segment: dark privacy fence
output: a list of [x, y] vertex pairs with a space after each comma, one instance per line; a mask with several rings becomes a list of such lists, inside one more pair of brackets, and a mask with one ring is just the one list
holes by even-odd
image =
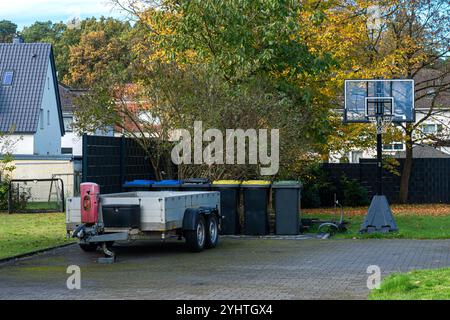
[[113, 193], [122, 191], [122, 186], [125, 181], [131, 181], [137, 179], [146, 179], [150, 180], [155, 179], [155, 173], [143, 149], [135, 140], [122, 137], [113, 137], [93, 136], [83, 135], [83, 167], [82, 171], [83, 177], [83, 182], [94, 182], [100, 185], [101, 189], [101, 193]]
[[[422, 158], [413, 160], [412, 170], [409, 185], [409, 192], [408, 203], [450, 203], [450, 158]], [[361, 185], [367, 189], [370, 199], [376, 193], [377, 187], [377, 179], [376, 164], [375, 160], [369, 159], [362, 159], [359, 164], [337, 164], [327, 163], [322, 165], [327, 175], [330, 182], [334, 185], [338, 199], [344, 199], [341, 184], [341, 179], [344, 174], [349, 179], [358, 181]], [[383, 192], [391, 203], [399, 203], [400, 177], [385, 170], [383, 172]], [[405, 159], [398, 159], [401, 165], [396, 170], [401, 173]], [[331, 195], [329, 200], [332, 204], [332, 200]]]

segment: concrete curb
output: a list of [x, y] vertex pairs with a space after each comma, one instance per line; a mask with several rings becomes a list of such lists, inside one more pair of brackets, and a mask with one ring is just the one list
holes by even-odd
[[264, 240], [298, 240], [319, 239], [328, 239], [323, 235], [325, 234], [302, 234], [298, 235], [263, 235], [259, 236], [245, 235], [220, 235], [220, 238], [231, 239], [238, 239], [259, 240], [257, 239]]
[[65, 247], [76, 244], [76, 242], [71, 242], [73, 243], [69, 243], [47, 248], [37, 250], [22, 254], [17, 255], [10, 257], [0, 259], [0, 265], [13, 261], [14, 261], [27, 257], [33, 256], [42, 253], [50, 251], [56, 249]]

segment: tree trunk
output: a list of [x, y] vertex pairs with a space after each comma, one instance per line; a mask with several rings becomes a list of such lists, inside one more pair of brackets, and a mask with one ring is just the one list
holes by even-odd
[[406, 147], [406, 155], [405, 159], [402, 173], [401, 178], [399, 198], [400, 203], [406, 204], [408, 200], [409, 186], [409, 181], [410, 179], [413, 160], [413, 148], [412, 133], [412, 129], [410, 124], [408, 123], [406, 133], [406, 139], [405, 143]]

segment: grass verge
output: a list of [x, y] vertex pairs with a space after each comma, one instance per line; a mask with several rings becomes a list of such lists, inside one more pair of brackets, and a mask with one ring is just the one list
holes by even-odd
[[374, 300], [446, 300], [450, 299], [450, 268], [443, 269], [423, 270], [412, 271], [407, 273], [400, 273], [392, 274], [385, 278], [381, 285], [380, 289], [372, 290], [369, 295], [369, 299]]
[[66, 239], [65, 226], [65, 213], [47, 213], [45, 214], [0, 214], [0, 259], [22, 254], [72, 242], [72, 240]]
[[[388, 238], [411, 239], [446, 239], [450, 238], [450, 206], [436, 205], [433, 212], [433, 206], [428, 205], [426, 206], [405, 206], [397, 207], [393, 206], [393, 212], [399, 231], [387, 234], [359, 234], [359, 230], [364, 218], [367, 208], [346, 209], [345, 219], [350, 222], [348, 226], [348, 231], [344, 233], [336, 234], [334, 238], [353, 238], [357, 239], [366, 238]], [[313, 210], [304, 210], [301, 218], [318, 218], [324, 220], [332, 220], [338, 218], [331, 213], [332, 209], [315, 209]], [[310, 232], [315, 232], [314, 227]]]

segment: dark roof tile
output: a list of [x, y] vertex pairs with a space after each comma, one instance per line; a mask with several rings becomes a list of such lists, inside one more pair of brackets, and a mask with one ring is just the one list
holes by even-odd
[[14, 73], [12, 86], [4, 86], [0, 82], [0, 132], [6, 132], [13, 128], [16, 133], [33, 133], [37, 130], [42, 99], [45, 86], [49, 60], [52, 58], [52, 49], [50, 44], [38, 43], [32, 43], [12, 44], [0, 43], [0, 74], [2, 78], [5, 71], [13, 71]]

